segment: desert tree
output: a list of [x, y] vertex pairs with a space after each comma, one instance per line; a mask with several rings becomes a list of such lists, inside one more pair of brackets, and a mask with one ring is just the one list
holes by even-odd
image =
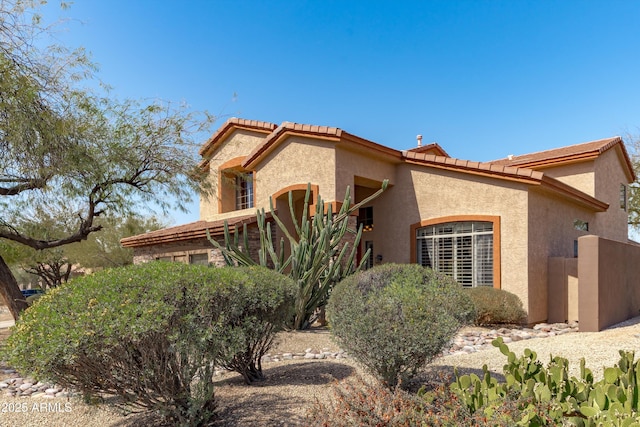
[[[14, 275], [17, 268], [36, 277], [42, 288], [52, 288], [65, 283], [74, 276], [86, 272], [105, 268], [125, 266], [133, 263], [133, 249], [122, 247], [119, 242], [122, 238], [163, 228], [167, 225], [154, 216], [146, 217], [135, 215], [124, 216], [114, 215], [107, 215], [96, 220], [96, 224], [103, 227], [102, 232], [90, 234], [85, 241], [48, 249], [38, 250], [10, 241], [4, 243], [4, 252], [7, 256], [7, 264], [13, 267]], [[63, 236], [73, 232], [73, 220], [70, 224], [65, 208], [53, 207], [47, 210], [37, 209], [32, 221], [25, 221], [25, 229], [21, 229], [21, 233], [32, 235], [44, 240], [49, 240]], [[23, 282], [26, 277], [22, 275]]]
[[[145, 101], [120, 100], [103, 91], [91, 89], [96, 69], [82, 50], [71, 50], [61, 46], [42, 48], [49, 40], [51, 33], [32, 9], [34, 2], [0, 0], [0, 238], [37, 250], [51, 249], [86, 240], [90, 234], [101, 230], [103, 226], [96, 219], [108, 212], [126, 215], [152, 206], [163, 211], [173, 208], [183, 208], [195, 189], [204, 191], [204, 175], [198, 167], [194, 146], [195, 140], [212, 122], [211, 115], [191, 111], [188, 106], [153, 100]], [[37, 221], [34, 211], [47, 208], [65, 207], [70, 230], [62, 235], [44, 237], [27, 232], [26, 222]], [[15, 319], [26, 306], [14, 276], [0, 252], [0, 293]]]

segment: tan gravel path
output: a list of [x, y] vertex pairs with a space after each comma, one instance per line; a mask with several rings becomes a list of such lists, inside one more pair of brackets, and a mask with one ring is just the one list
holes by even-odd
[[[507, 347], [519, 357], [527, 347], [536, 352], [539, 360], [546, 365], [550, 359], [551, 355], [565, 357], [570, 361], [570, 375], [579, 376], [579, 360], [584, 357], [587, 367], [591, 369], [596, 379], [601, 378], [604, 366], [612, 366], [620, 360], [619, 350], [625, 350], [634, 351], [640, 358], [640, 316], [605, 330], [600, 332], [585, 332], [571, 333], [547, 338], [526, 340], [509, 343]], [[452, 355], [438, 360], [433, 364], [444, 366], [479, 369], [486, 363], [491, 371], [502, 373], [503, 366], [506, 362], [506, 358], [495, 346], [490, 349], [467, 355]]]

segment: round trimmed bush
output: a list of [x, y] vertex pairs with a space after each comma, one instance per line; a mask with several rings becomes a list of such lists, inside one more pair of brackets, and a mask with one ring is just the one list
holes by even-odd
[[212, 418], [214, 409], [213, 370], [215, 366], [230, 364], [247, 378], [261, 376], [260, 357], [267, 351], [276, 330], [290, 319], [296, 291], [295, 284], [287, 277], [262, 267], [216, 268], [175, 263], [156, 262], [103, 271], [80, 278], [50, 291], [24, 312], [7, 341], [2, 356], [13, 366], [23, 372], [82, 392], [87, 398], [113, 396], [109, 401], [132, 412], [151, 411], [159, 413], [173, 425], [200, 425]]
[[508, 324], [519, 325], [525, 323], [527, 318], [527, 314], [523, 307], [522, 301], [514, 294], [503, 290], [487, 286], [482, 286], [465, 290], [469, 293], [474, 305], [476, 313], [474, 323], [479, 326], [497, 324]]
[[332, 292], [327, 308], [327, 315], [331, 329], [341, 345], [373, 374], [390, 388], [415, 375], [416, 371], [438, 355], [460, 327], [473, 320], [473, 305], [461, 286], [450, 278], [415, 264], [384, 264], [348, 277], [337, 285]]

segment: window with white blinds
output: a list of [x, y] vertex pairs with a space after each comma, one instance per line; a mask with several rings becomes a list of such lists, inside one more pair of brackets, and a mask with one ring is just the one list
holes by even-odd
[[465, 221], [438, 224], [417, 229], [416, 235], [417, 251], [417, 262], [422, 265], [451, 276], [464, 287], [493, 286], [493, 222]]
[[247, 173], [245, 174], [241, 174], [236, 176], [236, 210], [240, 210], [254, 207], [253, 180], [253, 173]]

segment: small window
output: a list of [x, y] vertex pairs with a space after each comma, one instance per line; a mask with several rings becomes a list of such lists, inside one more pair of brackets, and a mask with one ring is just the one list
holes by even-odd
[[368, 269], [373, 267], [374, 265], [373, 245], [373, 241], [366, 241], [365, 244], [365, 253], [368, 249], [369, 251], [366, 261], [365, 259], [365, 262], [364, 269]]
[[160, 257], [157, 257], [156, 260], [157, 261], [171, 262], [173, 261], [173, 257], [171, 256], [164, 256]]
[[578, 219], [574, 220], [574, 227], [576, 230], [583, 231], [589, 231], [589, 223]]
[[236, 210], [239, 210], [251, 208], [254, 206], [253, 187], [253, 173], [247, 173], [245, 174], [240, 174], [236, 176]]
[[204, 265], [208, 265], [208, 254], [206, 253], [203, 253], [199, 254], [193, 254], [189, 255], [189, 264]]
[[626, 185], [622, 184], [620, 186], [620, 208], [626, 211], [627, 209], [627, 189]]
[[359, 209], [358, 220], [358, 225], [362, 225], [363, 229], [365, 232], [373, 230], [373, 207], [365, 207]]

